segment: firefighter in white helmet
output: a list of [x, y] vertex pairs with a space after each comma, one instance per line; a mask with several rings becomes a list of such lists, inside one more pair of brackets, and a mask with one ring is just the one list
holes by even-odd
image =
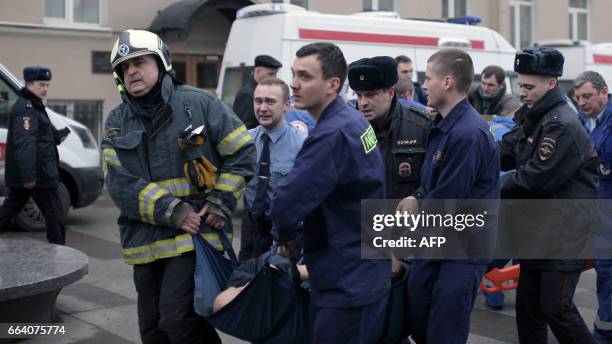
[[195, 258], [192, 235], [201, 235], [219, 250], [223, 250], [219, 238], [220, 229], [232, 234], [231, 215], [254, 169], [254, 145], [247, 130], [237, 116], [214, 95], [206, 91], [185, 85], [174, 77], [170, 50], [156, 34], [142, 30], [125, 30], [116, 41], [110, 55], [115, 77], [123, 102], [109, 113], [105, 126], [105, 137], [102, 144], [107, 190], [122, 213], [118, 219], [123, 257], [128, 264], [134, 265], [134, 280], [138, 296], [138, 316], [142, 342], [203, 343], [221, 342], [214, 329], [193, 311]]

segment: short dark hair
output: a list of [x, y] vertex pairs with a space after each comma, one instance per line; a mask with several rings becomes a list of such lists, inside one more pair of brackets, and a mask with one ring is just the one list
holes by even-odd
[[398, 55], [400, 56], [395, 57], [395, 60], [396, 64], [403, 63], [412, 63], [412, 61], [408, 56], [402, 55]]
[[280, 86], [280, 87], [282, 91], [282, 99], [283, 103], [287, 102], [289, 99], [289, 88], [287, 84], [282, 80], [278, 78], [274, 77], [266, 77], [257, 83], [257, 86], [261, 85], [268, 86], [275, 86], [273, 85]]
[[443, 77], [449, 75], [453, 76], [456, 80], [456, 87], [459, 92], [467, 94], [468, 93], [474, 77], [474, 71], [472, 59], [465, 51], [455, 48], [450, 48], [437, 51], [426, 61], [433, 64], [433, 69], [436, 74]]
[[344, 56], [339, 47], [331, 43], [316, 42], [301, 47], [296, 53], [296, 57], [300, 58], [312, 55], [316, 55], [321, 66], [323, 77], [325, 80], [335, 77], [340, 78], [340, 85], [337, 91], [339, 94], [347, 77], [347, 64]]
[[504, 82], [505, 78], [505, 71], [500, 66], [494, 65], [490, 65], [486, 67], [485, 67], [481, 74], [486, 78], [488, 78], [492, 76], [492, 75], [496, 77], [495, 78], [498, 84], [502, 84]]

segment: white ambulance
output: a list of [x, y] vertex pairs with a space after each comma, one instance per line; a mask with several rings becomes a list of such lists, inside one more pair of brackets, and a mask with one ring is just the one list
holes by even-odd
[[[465, 49], [471, 56], [475, 64], [476, 80], [480, 79], [479, 73], [487, 66], [493, 64], [499, 65], [512, 72], [515, 48], [499, 34], [493, 30], [483, 27], [432, 21], [401, 19], [396, 12], [365, 12], [348, 15], [321, 14], [291, 4], [259, 4], [242, 8], [237, 13], [237, 17], [232, 26], [223, 59], [217, 92], [223, 101], [231, 107], [235, 96], [252, 71], [255, 55], [266, 54], [272, 56], [282, 62], [283, 66], [279, 71], [279, 77], [288, 83], [291, 77], [290, 67], [299, 48], [309, 43], [321, 41], [337, 44], [343, 52], [348, 64], [361, 58], [382, 55], [392, 56], [405, 55], [413, 60], [415, 71], [414, 75], [415, 81], [423, 81], [427, 58], [441, 48], [455, 47]], [[352, 91], [345, 89], [345, 98], [352, 98]]]
[[563, 54], [565, 58], [563, 75], [559, 78], [561, 86], [566, 90], [573, 87], [573, 81], [579, 74], [587, 70], [595, 71], [601, 74], [604, 78], [608, 85], [612, 85], [612, 43], [599, 43], [595, 44], [587, 41], [573, 41], [565, 39], [559, 40], [551, 40], [538, 42], [537, 45], [555, 48]]

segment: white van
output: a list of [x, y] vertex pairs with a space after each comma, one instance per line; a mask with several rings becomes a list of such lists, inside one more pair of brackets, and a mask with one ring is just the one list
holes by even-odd
[[[343, 52], [348, 64], [361, 58], [382, 55], [392, 56], [405, 55], [412, 59], [415, 67], [415, 80], [423, 81], [427, 59], [440, 48], [457, 47], [466, 50], [473, 58], [477, 81], [480, 79], [479, 73], [487, 66], [493, 64], [502, 66], [505, 70], [512, 71], [515, 52], [514, 47], [495, 31], [484, 27], [428, 21], [402, 19], [395, 12], [364, 12], [351, 15], [336, 15], [314, 12], [295, 5], [274, 3], [253, 5], [243, 8], [237, 12], [237, 17], [232, 26], [225, 50], [217, 92], [223, 101], [231, 107], [235, 96], [252, 71], [255, 55], [268, 54], [282, 62], [283, 66], [279, 71], [279, 77], [287, 82], [291, 79], [290, 67], [299, 48], [312, 42], [325, 41], [337, 44]], [[345, 90], [345, 97], [351, 98], [350, 90]]]
[[[75, 208], [83, 207], [95, 201], [102, 192], [103, 180], [100, 164], [100, 153], [95, 139], [90, 131], [82, 124], [59, 114], [48, 108], [46, 110], [53, 125], [58, 129], [67, 127], [72, 131], [58, 147], [60, 162], [59, 166], [61, 183], [59, 189], [60, 197], [66, 215], [71, 206]], [[18, 97], [17, 91], [23, 87], [22, 83], [9, 72], [1, 63], [0, 66], [0, 196], [5, 197], [8, 191], [4, 183], [7, 130], [10, 110]], [[28, 231], [43, 230], [45, 226], [44, 217], [31, 199], [21, 213], [15, 218], [15, 222], [23, 229]]]
[[565, 61], [563, 75], [559, 78], [560, 84], [566, 91], [573, 87], [573, 80], [581, 73], [588, 70], [595, 71], [602, 75], [608, 85], [612, 85], [612, 43], [600, 43], [596, 44], [585, 41], [573, 41], [566, 39], [552, 40], [537, 42], [538, 46], [552, 47], [560, 51], [564, 56]]

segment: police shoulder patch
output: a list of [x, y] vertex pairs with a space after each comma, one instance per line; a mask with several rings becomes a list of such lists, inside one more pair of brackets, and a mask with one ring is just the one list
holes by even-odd
[[121, 135], [121, 129], [119, 128], [107, 128], [105, 132], [105, 137], [109, 139], [112, 139]]
[[370, 125], [366, 131], [360, 136], [361, 140], [364, 150], [365, 154], [368, 154], [373, 151], [376, 147], [377, 143], [377, 139], [374, 131], [371, 125]]
[[31, 126], [31, 122], [30, 117], [23, 117], [23, 127], [25, 130], [29, 130]]
[[544, 137], [540, 142], [538, 149], [538, 157], [541, 161], [545, 161], [550, 159], [554, 155], [556, 148], [556, 140], [552, 138], [548, 137]]

